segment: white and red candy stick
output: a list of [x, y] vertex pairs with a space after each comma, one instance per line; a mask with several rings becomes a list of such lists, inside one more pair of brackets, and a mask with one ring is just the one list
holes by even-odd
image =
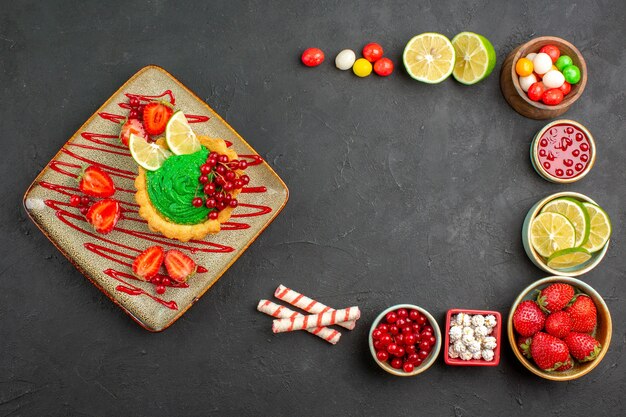
[[333, 325], [341, 322], [357, 320], [360, 316], [360, 311], [358, 307], [350, 307], [345, 309], [329, 311], [321, 314], [293, 316], [289, 318], [278, 319], [273, 321], [272, 329], [274, 333], [279, 333], [312, 328]]
[[[304, 315], [291, 310], [281, 305], [279, 305], [268, 300], [261, 299], [257, 307], [257, 310], [271, 316], [278, 318], [284, 318], [289, 319]], [[333, 329], [326, 327], [318, 327], [307, 329], [305, 330], [315, 335], [334, 345], [338, 342], [341, 336], [341, 333]]]
[[[322, 314], [328, 312], [336, 311], [335, 310], [317, 301], [305, 296], [304, 295], [282, 285], [279, 285], [274, 294], [276, 298], [282, 300], [311, 314]], [[354, 329], [356, 322], [353, 320], [335, 323], [340, 326], [350, 330]]]

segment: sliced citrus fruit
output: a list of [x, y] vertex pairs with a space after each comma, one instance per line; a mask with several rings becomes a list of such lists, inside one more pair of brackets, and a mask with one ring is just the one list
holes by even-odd
[[592, 253], [602, 249], [611, 236], [612, 228], [609, 216], [605, 211], [595, 204], [584, 202], [583, 205], [589, 214], [590, 220], [589, 222], [590, 226], [590, 230], [589, 237], [586, 243], [583, 244], [582, 247]]
[[407, 44], [404, 50], [403, 57], [404, 66], [411, 77], [419, 81], [432, 84], [439, 83], [447, 78], [453, 71], [455, 60], [455, 51], [449, 39], [443, 35], [436, 33], [423, 33], [412, 38]]
[[472, 32], [461, 32], [454, 37], [451, 42], [455, 50], [455, 64], [452, 74], [455, 79], [463, 84], [470, 85], [474, 84], [484, 79], [491, 73], [495, 66], [496, 62], [496, 55], [495, 50], [490, 41], [483, 36]]
[[189, 125], [187, 119], [182, 111], [177, 111], [171, 117], [166, 126], [166, 141], [169, 148], [175, 155], [190, 154], [195, 153], [201, 149], [201, 145], [192, 129]]
[[549, 202], [542, 208], [541, 212], [552, 212], [561, 214], [568, 218], [574, 226], [576, 233], [576, 238], [573, 246], [577, 247], [583, 245], [587, 241], [590, 231], [589, 222], [589, 214], [581, 202], [571, 198], [566, 197], [562, 198], [558, 198]]
[[591, 258], [591, 254], [586, 249], [580, 248], [569, 248], [560, 250], [552, 254], [547, 260], [547, 264], [550, 268], [559, 269], [565, 269], [575, 267], [583, 264]]
[[129, 140], [129, 148], [132, 156], [137, 163], [139, 165], [147, 170], [154, 171], [161, 167], [166, 159], [171, 156], [171, 152], [166, 149], [161, 143], [150, 143], [142, 137], [131, 133]]
[[544, 257], [548, 257], [557, 251], [568, 248], [574, 247], [576, 233], [573, 224], [564, 216], [560, 214], [550, 212], [546, 212], [538, 215], [532, 222], [530, 232], [530, 240], [532, 245], [539, 254]]

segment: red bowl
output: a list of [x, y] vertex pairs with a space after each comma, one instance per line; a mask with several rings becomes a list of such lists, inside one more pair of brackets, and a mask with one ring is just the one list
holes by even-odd
[[[447, 365], [456, 366], [497, 366], [500, 361], [501, 337], [502, 323], [501, 314], [496, 311], [477, 310], [465, 309], [450, 309], [447, 313], [446, 318], [444, 352], [444, 360]], [[448, 352], [449, 352], [450, 340], [449, 334], [451, 317], [461, 312], [473, 315], [481, 314], [482, 315], [493, 315], [496, 317], [497, 323], [493, 330], [492, 334], [496, 339], [497, 346], [494, 351], [494, 357], [492, 361], [487, 361], [483, 359], [473, 359], [465, 361], [459, 358], [450, 358]]]

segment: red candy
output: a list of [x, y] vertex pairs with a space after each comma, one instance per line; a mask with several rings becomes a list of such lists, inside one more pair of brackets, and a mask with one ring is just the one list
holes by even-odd
[[319, 65], [323, 62], [325, 57], [323, 51], [318, 48], [308, 48], [302, 53], [301, 60], [304, 65], [310, 67], [314, 67]]
[[534, 101], [538, 101], [541, 100], [543, 95], [545, 91], [545, 87], [542, 82], [536, 82], [530, 86], [527, 93], [530, 100]]
[[378, 75], [383, 77], [388, 76], [392, 73], [394, 69], [394, 65], [392, 61], [388, 58], [382, 58], [378, 60], [377, 60], [374, 65], [374, 72]]
[[383, 50], [382, 46], [377, 43], [368, 43], [363, 49], [362, 54], [364, 58], [373, 63], [379, 60], [383, 57]]
[[549, 105], [557, 105], [562, 102], [564, 97], [563, 92], [559, 89], [554, 88], [546, 91], [542, 94], [541, 100], [544, 104]]
[[558, 88], [560, 89], [564, 96], [565, 96], [570, 93], [571, 89], [571, 84], [566, 81]]
[[539, 52], [541, 53], [545, 53], [550, 56], [551, 60], [554, 65], [560, 56], [560, 51], [558, 47], [554, 45], [547, 45], [543, 47], [542, 47]]

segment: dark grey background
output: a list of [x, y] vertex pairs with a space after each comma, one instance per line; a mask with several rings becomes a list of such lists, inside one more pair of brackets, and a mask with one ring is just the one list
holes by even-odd
[[[626, 252], [624, 248], [626, 149], [624, 145], [626, 5], [622, 2], [503, 2], [493, 1], [306, 2], [302, 1], [190, 2], [0, 2], [0, 131], [2, 147], [0, 241], [0, 416], [10, 416], [362, 415], [497, 416], [548, 415], [553, 416], [624, 415], [626, 328], [624, 318]], [[264, 156], [290, 187], [291, 197], [284, 211], [227, 273], [184, 317], [164, 333], [152, 334], [137, 326], [81, 275], [32, 224], [21, 207], [21, 197], [32, 180], [76, 129], [129, 77], [147, 63], [163, 66], [210, 104]], [[551, 383], [535, 377], [518, 363], [505, 341], [499, 368], [448, 368], [441, 358], [425, 375], [401, 380], [382, 372], [369, 355], [366, 336], [372, 319], [385, 307], [400, 302], [417, 303], [433, 313], [443, 327], [445, 310], [455, 307], [496, 309], [506, 315], [518, 291], [546, 274], [534, 267], [524, 253], [519, 236], [523, 218], [532, 203], [548, 194], [565, 190], [582, 191], [598, 201], [611, 214], [615, 231], [606, 260], [584, 278], [606, 298], [614, 320], [613, 341], [603, 362], [589, 375], [572, 383]], [[498, 81], [501, 61], [514, 46], [538, 35], [558, 35], [577, 45], [587, 60], [590, 78], [585, 93], [566, 116], [585, 124], [596, 137], [599, 160], [587, 178], [569, 187], [547, 183], [534, 172], [528, 158], [529, 141], [545, 122], [526, 119], [511, 110], [501, 96]], [[407, 77], [399, 58], [406, 42], [415, 34], [434, 30], [451, 37], [464, 29], [479, 32], [494, 42], [499, 62], [490, 78], [470, 88], [449, 79], [438, 86], [423, 85]], [[280, 282], [337, 307], [358, 304], [364, 313], [357, 327], [333, 347], [305, 333], [272, 335], [270, 319], [254, 310], [258, 299], [270, 297]], [[334, 69], [334, 55], [343, 48], [361, 49], [369, 41], [379, 41], [397, 65], [392, 77], [362, 79]], [[299, 63], [300, 52], [311, 45], [322, 48], [328, 56], [323, 66], [309, 70]]]

